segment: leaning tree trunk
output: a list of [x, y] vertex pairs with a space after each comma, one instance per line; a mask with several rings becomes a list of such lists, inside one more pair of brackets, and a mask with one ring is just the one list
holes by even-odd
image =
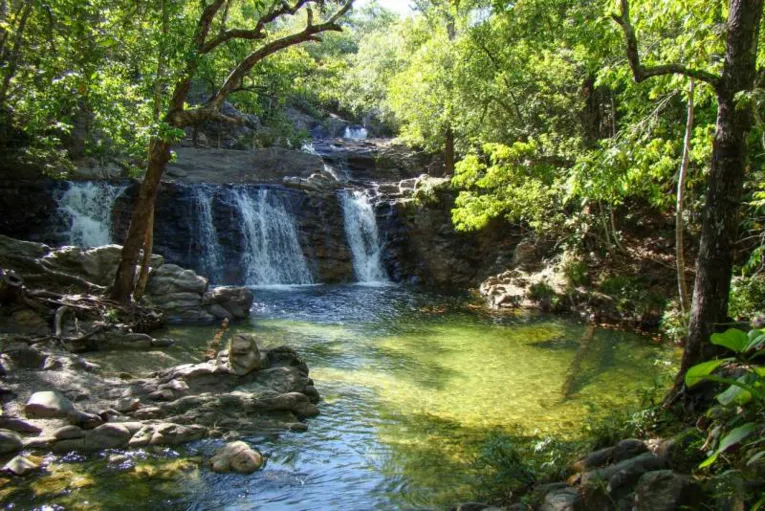
[[162, 176], [166, 165], [170, 159], [170, 147], [168, 143], [162, 140], [156, 139], [151, 144], [149, 152], [149, 161], [146, 174], [141, 184], [137, 201], [133, 209], [129, 230], [123, 246], [116, 277], [110, 294], [113, 299], [121, 303], [129, 302], [133, 291], [136, 277], [136, 268], [141, 250], [144, 246], [147, 231], [150, 227], [154, 205]]
[[684, 139], [682, 159], [678, 177], [676, 200], [676, 261], [679, 299], [682, 316], [685, 323], [689, 307], [689, 295], [685, 273], [686, 269], [684, 247], [684, 223], [683, 219], [685, 183], [690, 160], [690, 147], [694, 123], [694, 103], [695, 81], [691, 77], [689, 88], [689, 93], [687, 113], [687, 119]]
[[728, 22], [727, 46], [722, 79], [717, 87], [718, 105], [716, 132], [713, 144], [713, 153], [703, 212], [700, 245], [688, 337], [675, 388], [682, 386], [682, 380], [688, 368], [705, 359], [712, 345], [708, 342], [712, 333], [726, 321], [733, 262], [733, 252], [739, 225], [739, 210], [746, 168], [746, 138], [752, 122], [752, 108], [746, 101], [737, 101], [738, 92], [752, 90], [756, 73], [756, 62], [758, 35], [764, 0], [731, 0]]

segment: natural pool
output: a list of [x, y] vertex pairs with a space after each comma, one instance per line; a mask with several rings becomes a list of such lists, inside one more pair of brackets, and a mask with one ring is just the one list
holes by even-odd
[[[467, 468], [481, 442], [494, 431], [520, 431], [540, 435], [575, 436], [586, 419], [635, 402], [641, 389], [651, 386], [674, 359], [674, 352], [645, 338], [622, 332], [590, 329], [567, 320], [543, 316], [494, 317], [473, 309], [464, 297], [444, 296], [398, 286], [310, 286], [284, 289], [257, 289], [251, 322], [235, 327], [256, 332], [265, 348], [288, 343], [305, 357], [322, 398], [320, 416], [309, 420], [308, 432], [291, 432], [246, 438], [269, 457], [265, 469], [251, 476], [213, 474], [198, 464], [224, 442], [210, 439], [182, 448], [132, 452], [122, 461], [107, 463], [105, 454], [56, 460], [50, 465], [51, 475], [40, 477], [15, 490], [0, 488], [8, 506], [17, 509], [56, 507], [98, 509], [352, 509], [431, 508], [471, 499], [474, 477]], [[164, 353], [107, 353], [93, 357], [107, 371], [138, 373], [201, 358], [215, 328], [170, 328], [179, 345]]]

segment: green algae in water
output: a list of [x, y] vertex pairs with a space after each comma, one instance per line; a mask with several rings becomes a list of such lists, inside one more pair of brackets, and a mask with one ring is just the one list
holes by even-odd
[[[270, 458], [264, 470], [250, 476], [221, 476], [200, 468], [174, 472], [171, 478], [136, 477], [90, 461], [104, 470], [68, 467], [96, 480], [98, 484], [69, 491], [66, 495], [39, 497], [36, 502], [59, 503], [71, 509], [85, 501], [110, 509], [115, 504], [136, 503], [137, 508], [212, 508], [247, 509], [274, 506], [285, 509], [379, 509], [446, 506], [478, 495], [473, 464], [486, 438], [501, 432], [541, 438], [550, 435], [575, 440], [585, 421], [637, 403], [639, 390], [653, 386], [658, 377], [673, 372], [676, 353], [645, 338], [621, 332], [598, 330], [584, 343], [586, 327], [561, 319], [519, 317], [499, 319], [467, 312], [460, 301], [398, 289], [332, 288], [328, 287], [277, 293], [256, 290], [261, 308], [249, 324], [234, 325], [230, 331], [254, 331], [262, 348], [288, 344], [305, 358], [322, 398], [320, 416], [309, 420], [309, 432], [248, 438]], [[217, 327], [179, 328], [167, 331], [179, 344], [164, 352], [139, 353], [145, 362], [126, 359], [122, 353], [98, 353], [97, 360], [109, 372], [162, 367], [201, 359]]]
[[198, 458], [161, 455], [148, 455], [142, 451], [134, 451], [119, 464], [112, 463], [100, 454], [73, 460], [50, 458], [46, 464], [44, 473], [26, 478], [10, 479], [0, 482], [0, 497], [4, 503], [15, 502], [20, 509], [36, 508], [44, 504], [48, 506], [59, 506], [64, 509], [83, 510], [107, 510], [127, 508], [140, 509], [156, 508], [162, 502], [176, 501], [191, 490], [202, 491], [199, 467], [202, 461]]

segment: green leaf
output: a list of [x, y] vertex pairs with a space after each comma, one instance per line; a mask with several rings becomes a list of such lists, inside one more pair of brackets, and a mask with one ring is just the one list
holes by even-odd
[[723, 346], [737, 353], [743, 353], [750, 341], [746, 333], [738, 329], [732, 328], [722, 333], [718, 333], [712, 334], [711, 339], [712, 344]]
[[[765, 345], [765, 334], [760, 330], [750, 332], [749, 341], [744, 351], [749, 351], [761, 347], [761, 345]], [[751, 335], [752, 332], [757, 332], [758, 335], [754, 336]]]
[[[728, 405], [734, 402], [739, 405], [743, 405], [751, 401], [752, 395], [750, 392], [741, 387], [731, 385], [727, 390], [721, 393], [716, 397], [719, 402], [724, 405]], [[747, 384], [747, 375], [739, 377], [737, 381], [743, 384]]]
[[746, 463], [747, 467], [752, 465], [765, 456], [765, 451], [759, 451], [749, 458]]
[[693, 387], [709, 375], [722, 364], [726, 360], [712, 360], [692, 366], [687, 372], [685, 376], [685, 383], [687, 387]]
[[720, 442], [720, 444], [718, 448], [712, 455], [699, 465], [699, 468], [704, 468], [713, 464], [722, 452], [739, 443], [748, 436], [757, 430], [757, 424], [753, 423], [747, 423], [730, 431]]

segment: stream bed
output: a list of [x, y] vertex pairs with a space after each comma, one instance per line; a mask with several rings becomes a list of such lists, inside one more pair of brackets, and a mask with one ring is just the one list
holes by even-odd
[[[677, 353], [644, 337], [622, 332], [596, 329], [591, 336], [584, 325], [556, 317], [535, 315], [492, 316], [473, 306], [465, 296], [440, 295], [401, 286], [314, 286], [258, 288], [250, 322], [233, 328], [257, 333], [261, 347], [293, 346], [307, 362], [321, 396], [320, 416], [308, 420], [308, 431], [264, 434], [245, 438], [268, 457], [264, 469], [250, 476], [211, 473], [201, 462], [225, 442], [220, 439], [203, 440], [183, 447], [51, 458], [47, 474], [34, 478], [17, 489], [0, 488], [6, 509], [266, 509], [270, 510], [361, 509], [432, 509], [472, 498], [475, 479], [468, 468], [483, 441], [493, 433], [513, 431], [541, 437], [551, 435], [574, 437], [589, 417], [602, 417], [615, 409], [636, 403], [642, 390], [653, 386], [674, 364]], [[172, 327], [167, 334], [177, 340], [177, 346], [163, 352], [98, 353], [90, 358], [106, 371], [139, 375], [171, 365], [201, 360], [215, 327]]]

